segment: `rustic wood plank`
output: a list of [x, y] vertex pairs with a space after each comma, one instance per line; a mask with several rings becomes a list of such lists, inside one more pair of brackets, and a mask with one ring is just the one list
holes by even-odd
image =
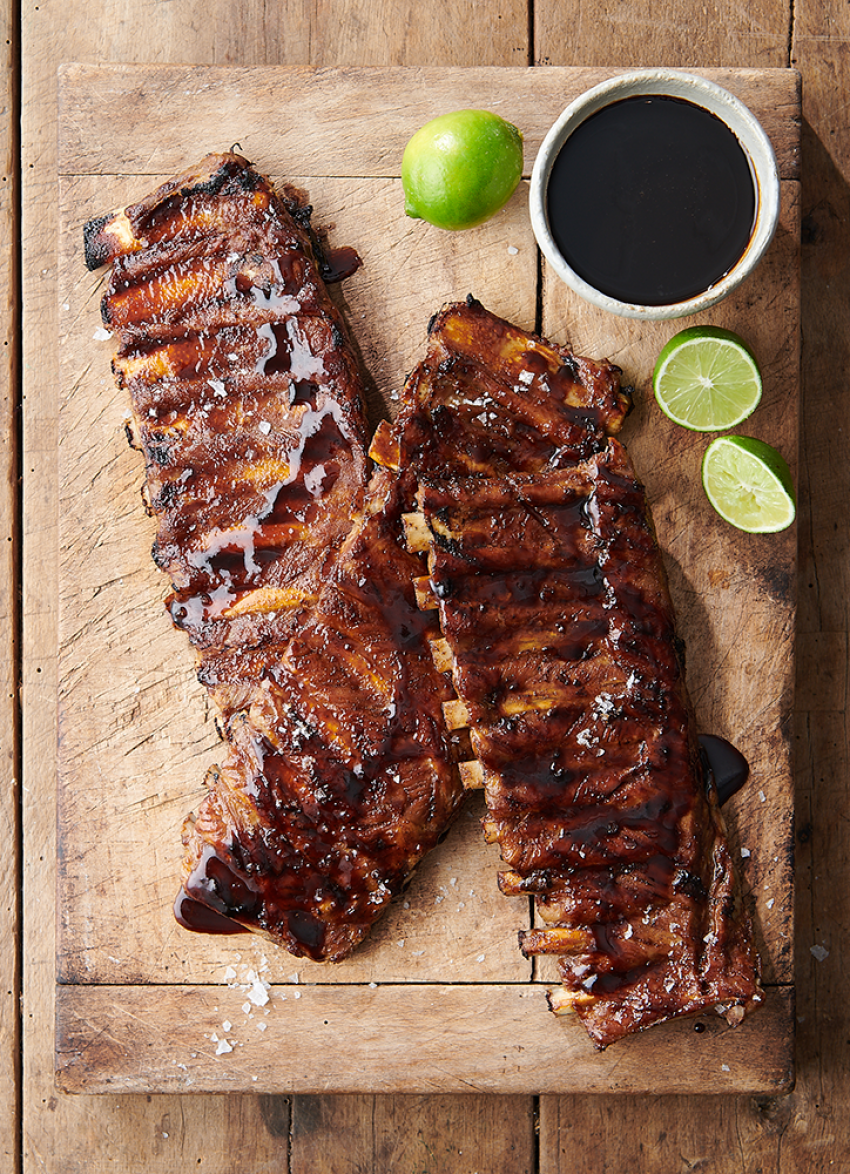
[[[160, 889], [176, 871], [177, 842], [173, 830], [213, 751], [210, 728], [185, 722], [165, 736], [161, 715], [203, 710], [189, 667], [173, 671], [181, 640], [164, 619], [151, 637], [151, 619], [165, 588], [148, 562], [149, 524], [138, 509], [139, 460], [125, 448], [122, 425], [127, 406], [94, 356], [100, 277], [85, 273], [78, 254], [81, 222], [106, 206], [134, 199], [165, 176], [138, 175], [138, 162], [128, 158], [128, 174], [68, 175], [62, 183], [62, 382], [64, 393], [60, 456], [62, 660], [61, 665], [62, 860], [60, 974], [75, 983], [211, 981], [236, 964], [258, 970], [262, 947], [214, 938], [188, 941], [169, 918], [170, 893]], [[334, 156], [340, 124], [327, 116], [312, 126], [311, 158], [337, 175], [310, 175], [311, 162], [288, 178], [308, 185], [314, 205], [364, 250], [365, 266], [344, 288], [345, 307], [386, 409], [422, 345], [410, 323], [425, 322], [436, 304], [469, 286], [490, 307], [529, 327], [534, 321], [535, 254], [522, 199], [463, 241], [404, 221], [397, 174], [370, 175], [387, 162], [367, 158], [352, 178], [356, 155]], [[279, 983], [294, 966], [306, 983], [334, 983], [333, 996], [349, 997], [339, 984], [372, 980], [515, 981], [524, 969], [514, 945], [518, 911], [486, 884], [491, 864], [472, 827], [459, 856], [457, 840], [444, 846], [461, 888], [476, 892], [474, 919], [448, 886], [411, 891], [408, 901], [429, 939], [418, 939], [414, 915], [404, 910], [379, 929], [370, 945], [328, 977], [327, 969], [298, 964], [282, 953], [265, 963], [270, 981]], [[169, 94], [169, 115], [179, 122], [183, 105], [191, 105], [199, 127], [235, 96], [259, 126], [266, 123], [269, 94], [289, 107], [308, 88], [312, 107], [326, 110], [344, 94], [346, 109], [380, 121], [416, 88], [403, 71], [234, 71], [224, 92], [221, 72], [67, 68], [62, 89], [75, 152], [84, 168], [88, 141], [98, 144], [106, 130], [103, 113], [126, 86], [131, 107], [160, 87]], [[651, 329], [603, 321], [550, 285], [544, 288], [544, 329], [554, 334], [565, 321], [579, 350], [614, 356], [645, 384], [659, 341]], [[781, 289], [770, 345], [786, 344], [787, 395], [796, 404], [797, 255], [794, 237], [796, 180], [788, 179], [786, 223], [759, 277], [762, 303]], [[633, 431], [649, 468], [659, 467], [655, 487], [674, 537], [702, 493], [694, 483], [684, 491], [667, 458], [672, 437], [653, 431], [639, 412]], [[767, 939], [769, 977], [788, 977], [783, 958], [790, 921], [787, 851], [765, 890]], [[778, 777], [764, 812], [784, 811], [786, 816], [761, 820], [754, 869], [767, 869], [767, 853], [788, 836], [788, 789]], [[482, 96], [490, 70], [428, 74], [428, 102], [462, 102], [465, 79]], [[791, 658], [788, 616], [770, 601], [753, 611], [779, 640], [774, 671], [781, 697]], [[758, 97], [753, 73], [741, 82], [761, 102], [794, 107], [797, 80], [786, 72], [765, 74], [765, 93]], [[548, 70], [546, 81], [558, 80], [557, 105], [526, 120], [539, 136], [558, 111], [575, 71]], [[524, 102], [528, 70], [497, 71], [497, 93]], [[740, 603], [719, 589], [709, 605], [736, 630]], [[725, 658], [711, 638], [702, 640], [707, 685]], [[673, 554], [691, 574], [702, 558], [694, 536]], [[119, 863], [141, 853], [151, 861], [146, 885]], [[796, 175], [796, 119], [778, 133]], [[153, 796], [151, 780], [178, 782], [173, 793]], [[699, 606], [685, 619], [698, 635], [705, 621]], [[693, 534], [715, 522], [700, 504]], [[284, 138], [270, 149], [279, 160], [296, 148]], [[753, 316], [764, 312], [751, 292], [741, 295]], [[777, 564], [791, 566], [791, 551], [780, 543]], [[397, 241], [404, 242], [403, 281], [398, 277]], [[480, 868], [463, 875], [464, 851]], [[722, 672], [719, 696], [736, 681]], [[77, 109], [96, 93], [82, 123]], [[435, 923], [431, 906], [449, 896]], [[787, 418], [788, 435], [796, 436], [794, 411]], [[687, 503], [676, 521], [677, 493]], [[583, 86], [599, 77], [580, 70]], [[157, 126], [155, 110], [141, 124]], [[510, 264], [514, 281], [503, 280]]]
[[[782, 1165], [783, 1140], [793, 1112], [788, 1095], [746, 1098], [683, 1096], [633, 1098], [627, 1097], [542, 1098], [540, 1108], [540, 1174], [600, 1174], [600, 1156], [616, 1153], [616, 1168], [639, 1174], [668, 1174], [672, 1171], [709, 1171], [713, 1174], [736, 1174], [752, 1171], [775, 1174], [795, 1167]], [[808, 1169], [827, 1168], [813, 1165]]]
[[19, 318], [18, 285], [19, 251], [17, 98], [16, 93], [18, 43], [13, 6], [4, 3], [0, 9], [0, 45], [2, 49], [0, 148], [2, 171], [0, 178], [0, 236], [5, 243], [0, 258], [0, 333], [4, 345], [0, 356], [0, 633], [0, 831], [3, 846], [0, 873], [0, 940], [5, 944], [0, 961], [0, 1167], [11, 1170], [16, 1162], [20, 1143], [20, 1093], [18, 1076], [20, 1048], [20, 950], [19, 761], [17, 709], [18, 671], [18, 464], [19, 460], [17, 416], [19, 361]]
[[[161, 25], [156, 19], [156, 40], [143, 59], [160, 60], [170, 51], [171, 59], [186, 60], [188, 55], [170, 47], [191, 45], [191, 60], [220, 64], [234, 64], [391, 65], [418, 65], [424, 61], [449, 66], [528, 64], [528, 21], [526, 4], [518, 0], [505, 0], [491, 19], [482, 19], [460, 7], [448, 4], [438, 10], [405, 0], [381, 7], [358, 0], [336, 0], [331, 6], [317, 3], [282, 3], [270, 5], [262, 0], [248, 0], [238, 5], [222, 4], [200, 7], [193, 3], [172, 5]], [[94, 59], [120, 59], [114, 51], [98, 54]], [[109, 31], [105, 27], [96, 29], [104, 42]], [[100, 16], [98, 26], [108, 26], [108, 18]]]
[[[24, 590], [26, 628], [24, 674], [27, 708], [25, 714], [26, 939], [25, 1166], [28, 1171], [93, 1172], [123, 1166], [156, 1172], [199, 1167], [220, 1174], [232, 1171], [236, 1152], [251, 1170], [282, 1172], [288, 1168], [288, 1106], [280, 1097], [224, 1096], [91, 1098], [65, 1095], [53, 1089], [53, 924], [43, 905], [53, 888], [56, 641], [55, 477], [57, 356], [43, 341], [56, 337], [58, 300], [54, 266], [56, 231], [56, 66], [62, 60], [138, 60], [254, 64], [486, 64], [527, 59], [527, 11], [521, 0], [505, 0], [492, 24], [450, 4], [444, 12], [402, 0], [384, 11], [356, 0], [335, 0], [330, 4], [218, 0], [162, 5], [159, 0], [138, 0], [130, 9], [114, 0], [75, 0], [73, 7], [42, 4], [22, 7], [24, 79], [23, 160], [25, 187], [25, 339], [29, 365], [25, 371], [26, 535]], [[418, 1121], [427, 1126], [434, 1149], [486, 1150], [490, 1139], [482, 1134], [491, 1117], [481, 1099], [472, 1097], [465, 1115], [446, 1122], [444, 1135], [424, 1100], [402, 1101], [406, 1128], [416, 1133]], [[339, 1128], [331, 1127], [314, 1156], [324, 1169], [347, 1169], [348, 1143], [342, 1114]], [[501, 1124], [507, 1150], [511, 1131], [525, 1136], [532, 1127], [531, 1101], [516, 1097]], [[396, 1098], [364, 1098], [367, 1114], [392, 1114]], [[302, 1134], [297, 1160], [303, 1161], [311, 1146]], [[330, 1104], [325, 1119], [333, 1122], [337, 1109]]]
[[[689, 1017], [622, 1041], [601, 1053], [595, 1052], [578, 1020], [557, 1020], [547, 1012], [543, 990], [530, 984], [387, 984], [371, 986], [272, 985], [261, 1008], [247, 1002], [243, 986], [230, 986], [60, 986], [57, 992], [57, 1081], [68, 1091], [244, 1091], [287, 1092], [552, 1093], [557, 1091], [695, 1093], [711, 1088], [764, 1093], [786, 1091], [793, 1079], [791, 1060], [793, 989], [770, 987], [760, 1012], [733, 1030], [717, 1015], [699, 1017], [700, 1032]], [[179, 1035], [168, 1026], [182, 1023]]]
[[478, 10], [448, 3], [435, 8], [406, 0], [377, 6], [357, 0], [338, 0], [331, 15], [320, 5], [315, 5], [314, 28], [310, 49], [310, 63], [320, 65], [407, 65], [438, 64], [446, 67], [488, 65], [508, 66], [529, 64], [527, 5], [520, 0], [503, 0], [495, 10]]
[[805, 162], [802, 185], [804, 354], [801, 480], [807, 493], [800, 530], [799, 646], [806, 651], [799, 667], [797, 687], [798, 743], [797, 865], [801, 898], [798, 904], [797, 960], [800, 1078], [789, 1104], [789, 1119], [782, 1140], [784, 1170], [841, 1168], [850, 1153], [850, 1083], [847, 1078], [850, 1029], [847, 969], [842, 957], [850, 926], [850, 849], [846, 816], [850, 755], [847, 716], [847, 653], [850, 522], [844, 505], [850, 493], [850, 470], [846, 457], [846, 439], [850, 432], [850, 406], [836, 391], [836, 374], [850, 362], [850, 275], [840, 259], [850, 255], [850, 226], [841, 212], [850, 197], [850, 138], [842, 98], [850, 82], [850, 12], [832, 0], [821, 3], [796, 3], [792, 59], [804, 75], [803, 147]]
[[[301, 960], [254, 938], [186, 934], [170, 915], [178, 883], [181, 822], [197, 802], [219, 745], [206, 695], [194, 677], [194, 655], [161, 606], [168, 586], [149, 558], [153, 530], [140, 505], [141, 461], [125, 442], [126, 397], [112, 384], [110, 342], [100, 341], [99, 297], [105, 275], [86, 272], [81, 255], [82, 223], [119, 190], [127, 203], [166, 177], [137, 179], [87, 176], [62, 182], [61, 353], [62, 412], [60, 452], [60, 836], [60, 978], [80, 982], [215, 982], [229, 965], [257, 967], [266, 956], [270, 981], [283, 981], [296, 969], [304, 981], [521, 981], [532, 973], [516, 947], [516, 928], [528, 927], [528, 901], [501, 897], [494, 882], [498, 853], [484, 848], [480, 831], [481, 801], [469, 803], [445, 843], [424, 861], [412, 886], [351, 959], [332, 967]], [[398, 182], [361, 178], [354, 183], [315, 177], [309, 183], [318, 218], [334, 224], [334, 240], [357, 242], [365, 266], [343, 286], [345, 312], [374, 379], [376, 401], [384, 414], [424, 344], [427, 320], [452, 291], [470, 288], [501, 312], [532, 326], [535, 312], [536, 255], [521, 197], [476, 235], [474, 250], [444, 250], [425, 225], [407, 226]]]
[[[498, 69], [499, 85], [494, 87], [493, 70], [485, 67], [459, 69], [425, 66], [413, 69], [268, 69], [152, 66], [93, 66], [72, 64], [60, 69], [60, 175], [173, 175], [186, 167], [186, 142], [194, 143], [197, 156], [238, 142], [249, 157], [257, 157], [271, 174], [310, 176], [397, 178], [405, 142], [420, 125], [443, 110], [485, 105], [517, 123], [524, 135], [525, 170], [528, 175], [543, 138], [560, 111], [584, 90], [622, 70], [607, 68]], [[782, 179], [799, 176], [799, 99], [795, 75], [789, 70], [704, 70], [695, 70], [731, 90], [757, 113], [772, 141]], [[129, 117], [116, 122], [113, 112], [119, 102]], [[272, 112], [285, 104], [286, 118], [274, 118]], [[149, 128], [141, 147], [140, 128]], [[439, 234], [443, 246], [452, 238]]]
[[527, 1174], [536, 1167], [536, 1140], [534, 1122], [525, 1097], [428, 1096], [360, 1097], [301, 1096], [293, 1098], [291, 1149], [291, 1163], [294, 1174], [348, 1174], [355, 1170], [427, 1172], [431, 1174], [458, 1174], [462, 1171], [497, 1171], [501, 1174]]
[[[69, 1095], [51, 1086], [37, 1099], [27, 1090], [31, 1113], [44, 1116], [44, 1123], [37, 1134], [30, 1129], [26, 1136], [25, 1169], [39, 1172], [59, 1170], [64, 1174], [100, 1174], [117, 1168], [182, 1174], [189, 1171], [211, 1171], [215, 1174], [233, 1174], [235, 1153], [241, 1169], [264, 1174], [287, 1172], [291, 1102], [287, 1096], [236, 1094], [186, 1096], [175, 1095], [104, 1097]], [[67, 1133], [62, 1128], [64, 1121], [74, 1126]]]
[[613, 62], [630, 67], [668, 66], [680, 68], [705, 68], [712, 66], [784, 67], [788, 64], [789, 6], [784, 0], [758, 0], [745, 8], [735, 4], [681, 5], [674, 0], [649, 0], [636, 8], [596, 0], [576, 6], [575, 12], [567, 14], [557, 0], [534, 4], [534, 62], [540, 65], [607, 65]]

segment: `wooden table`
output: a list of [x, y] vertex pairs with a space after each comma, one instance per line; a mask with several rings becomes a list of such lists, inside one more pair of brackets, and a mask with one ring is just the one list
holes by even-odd
[[[5, 0], [4, 163], [0, 211], [9, 247], [0, 260], [4, 297], [3, 438], [7, 473], [0, 502], [6, 529], [2, 568], [6, 687], [0, 690], [0, 745], [9, 762], [0, 800], [4, 868], [0, 872], [0, 988], [0, 1149], [6, 1170], [187, 1170], [397, 1171], [595, 1174], [599, 1171], [836, 1171], [850, 1168], [850, 985], [842, 964], [850, 913], [846, 684], [848, 609], [848, 400], [843, 386], [850, 335], [850, 218], [847, 213], [850, 142], [845, 113], [850, 15], [843, 6], [815, 3], [694, 6], [682, 0], [663, 5], [554, 4], [480, 6], [392, 4], [382, 8], [338, 0], [330, 5], [271, 4], [266, 0], [137, 0], [136, 4], [24, 0], [18, 34], [17, 7]], [[139, 61], [227, 65], [648, 65], [798, 68], [803, 78], [803, 386], [800, 488], [796, 727], [797, 835], [797, 1086], [778, 1097], [682, 1096], [298, 1096], [245, 1094], [74, 1096], [56, 1091], [53, 1080], [56, 667], [56, 475], [58, 290], [56, 272], [56, 68], [61, 61], [128, 62]]]

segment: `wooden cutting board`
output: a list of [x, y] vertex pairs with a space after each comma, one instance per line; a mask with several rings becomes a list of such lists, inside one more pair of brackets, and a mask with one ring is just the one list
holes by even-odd
[[[540, 264], [526, 212], [527, 177], [504, 211], [476, 230], [450, 235], [404, 217], [399, 171], [402, 148], [413, 130], [438, 112], [487, 106], [519, 125], [525, 133], [526, 178], [548, 126], [572, 98], [616, 69], [313, 69], [69, 65], [60, 70], [60, 396], [60, 747], [56, 1064], [61, 1087], [81, 1091], [742, 1092], [787, 1090], [793, 1078], [791, 717], [796, 533], [746, 537], [720, 521], [702, 495], [698, 467], [708, 439], [670, 425], [653, 404], [649, 377], [660, 346], [684, 323], [645, 324], [606, 315], [577, 300]], [[481, 798], [474, 795], [448, 838], [422, 865], [412, 886], [350, 960], [332, 967], [308, 963], [251, 936], [192, 936], [173, 921], [182, 819], [198, 804], [218, 743], [206, 694], [195, 680], [193, 652], [162, 609], [168, 586], [149, 558], [153, 529], [141, 506], [142, 466], [123, 435], [129, 405], [114, 387], [98, 311], [105, 275], [84, 270], [80, 234], [85, 220], [138, 199], [207, 152], [237, 144], [262, 172], [305, 189], [333, 243], [355, 245], [365, 264], [336, 291], [369, 375], [372, 417], [391, 411], [405, 374], [422, 354], [428, 318], [442, 303], [472, 293], [493, 311], [585, 354], [616, 361], [636, 391], [636, 408], [623, 434], [649, 495], [688, 654], [688, 678], [701, 730], [731, 738], [752, 763], [750, 784], [724, 809], [764, 965], [766, 1005], [734, 1031], [713, 1014], [661, 1026], [597, 1055], [577, 1021], [557, 1021], [545, 1007], [552, 962], [522, 959], [515, 932], [529, 925], [529, 903], [496, 892], [497, 852], [481, 840]], [[799, 78], [793, 71], [711, 70], [707, 74], [740, 96], [762, 121], [776, 149], [782, 181], [782, 216], [774, 243], [758, 270], [735, 295], [700, 319], [735, 329], [749, 340], [764, 369], [765, 399], [742, 430], [778, 446], [796, 470], [799, 382]]]

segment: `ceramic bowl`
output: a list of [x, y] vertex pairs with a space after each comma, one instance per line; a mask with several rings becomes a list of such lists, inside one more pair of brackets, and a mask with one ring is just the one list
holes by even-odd
[[[702, 311], [722, 300], [750, 274], [761, 259], [774, 234], [779, 216], [780, 188], [775, 156], [768, 136], [751, 111], [731, 93], [705, 78], [667, 69], [640, 69], [616, 76], [586, 91], [566, 108], [545, 136], [533, 168], [530, 189], [530, 209], [532, 226], [537, 242], [557, 275], [583, 299], [616, 315], [646, 320], [658, 320], [682, 317]], [[640, 95], [659, 95], [687, 100], [721, 119], [732, 131], [746, 154], [754, 180], [755, 200], [755, 222], [748, 244], [736, 264], [717, 282], [695, 296], [671, 305], [644, 305], [620, 301], [596, 289], [573, 270], [560, 251], [550, 230], [547, 211], [547, 187], [553, 163], [567, 139], [588, 117], [609, 104]]]

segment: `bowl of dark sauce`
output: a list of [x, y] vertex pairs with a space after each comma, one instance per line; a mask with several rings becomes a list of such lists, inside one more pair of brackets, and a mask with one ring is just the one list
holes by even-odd
[[750, 110], [730, 92], [704, 78], [673, 70], [646, 69], [618, 75], [585, 92], [565, 109], [544, 139], [533, 168], [530, 191], [531, 220], [538, 244], [557, 275], [585, 300], [621, 316], [648, 320], [682, 317], [708, 308], [729, 294], [758, 264], [774, 235], [779, 213], [779, 179], [771, 140]]

